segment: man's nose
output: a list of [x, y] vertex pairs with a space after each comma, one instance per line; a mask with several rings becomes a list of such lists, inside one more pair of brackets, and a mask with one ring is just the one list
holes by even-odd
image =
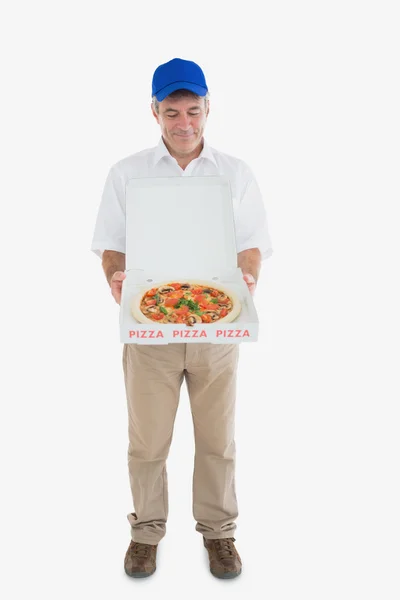
[[184, 113], [180, 115], [178, 123], [179, 123], [179, 127], [183, 130], [187, 130], [190, 129], [191, 123], [191, 119], [190, 115], [184, 114]]

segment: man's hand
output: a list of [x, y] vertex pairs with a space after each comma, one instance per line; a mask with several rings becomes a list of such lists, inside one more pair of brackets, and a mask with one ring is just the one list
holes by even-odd
[[253, 296], [255, 292], [256, 286], [260, 271], [261, 265], [261, 254], [259, 248], [251, 248], [238, 253], [238, 267], [240, 267], [243, 274], [243, 278], [247, 284], [250, 294]]
[[253, 296], [255, 292], [256, 286], [256, 281], [254, 277], [254, 276], [249, 273], [244, 273], [243, 275], [243, 279], [244, 279], [248, 287], [250, 294]]
[[113, 275], [110, 281], [111, 293], [117, 303], [120, 305], [121, 301], [122, 281], [126, 278], [126, 274], [122, 271], [116, 271]]

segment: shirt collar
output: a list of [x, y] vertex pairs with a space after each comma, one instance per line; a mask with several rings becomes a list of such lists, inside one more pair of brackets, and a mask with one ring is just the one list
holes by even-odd
[[162, 158], [167, 157], [171, 157], [171, 156], [168, 150], [165, 145], [162, 137], [161, 137], [158, 144], [155, 149], [154, 156], [154, 167]]
[[[158, 144], [155, 149], [154, 156], [154, 166], [162, 159], [165, 157], [171, 157], [171, 156], [164, 142], [162, 137], [161, 137]], [[218, 166], [216, 162], [215, 158], [210, 147], [207, 143], [203, 137], [203, 148], [198, 158], [202, 158], [211, 161], [216, 167]]]
[[218, 167], [217, 163], [213, 154], [212, 150], [204, 138], [203, 139], [203, 148], [199, 156], [199, 158], [204, 158], [211, 161], [216, 167]]

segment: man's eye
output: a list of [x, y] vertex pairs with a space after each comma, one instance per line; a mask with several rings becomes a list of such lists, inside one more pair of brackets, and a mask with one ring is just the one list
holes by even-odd
[[197, 116], [201, 113], [197, 112], [193, 113], [194, 112], [189, 112], [191, 113], [187, 113], [191, 116]]

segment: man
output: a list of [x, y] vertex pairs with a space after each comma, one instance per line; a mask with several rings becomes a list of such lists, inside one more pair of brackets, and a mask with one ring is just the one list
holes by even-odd
[[[145, 577], [155, 572], [157, 544], [165, 536], [168, 507], [166, 461], [169, 451], [182, 381], [186, 379], [193, 418], [195, 437], [195, 462], [193, 478], [193, 514], [209, 555], [211, 574], [221, 578], [231, 578], [241, 574], [241, 560], [234, 544], [235, 521], [238, 514], [234, 477], [235, 459], [234, 422], [236, 374], [239, 346], [235, 344], [172, 344], [164, 345], [124, 344], [123, 362], [129, 421], [128, 467], [135, 512], [128, 514], [132, 540], [125, 556], [125, 572], [132, 577]], [[250, 170], [244, 162], [210, 148], [203, 136], [209, 110], [209, 94], [203, 71], [193, 62], [176, 58], [155, 69], [152, 84], [152, 113], [160, 127], [162, 136], [157, 147], [139, 152], [120, 161], [111, 168], [105, 186], [95, 228], [92, 249], [102, 260], [102, 265], [114, 299], [120, 304], [125, 265], [125, 183], [132, 177], [228, 176], [231, 184], [239, 267], [252, 295], [260, 273], [261, 260], [272, 254], [265, 211], [257, 184]]]

